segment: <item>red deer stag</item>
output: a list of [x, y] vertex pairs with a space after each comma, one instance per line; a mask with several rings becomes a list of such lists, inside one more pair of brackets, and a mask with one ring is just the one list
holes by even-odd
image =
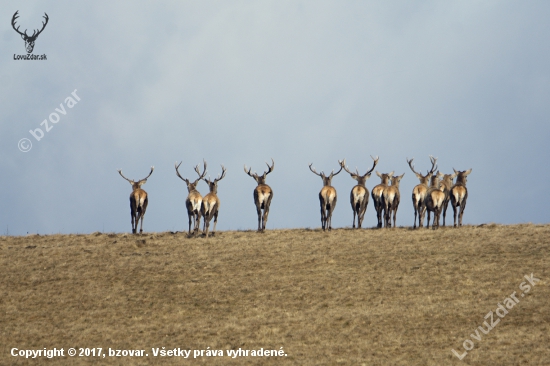
[[369, 199], [369, 192], [366, 186], [366, 182], [370, 177], [371, 174], [378, 162], [379, 158], [375, 158], [371, 157], [374, 161], [372, 168], [363, 175], [360, 175], [357, 169], [355, 173], [349, 171], [345, 164], [345, 158], [341, 163], [342, 168], [349, 173], [352, 178], [357, 181], [357, 185], [352, 188], [350, 195], [350, 201], [353, 212], [352, 228], [356, 228], [355, 223], [355, 219], [357, 215], [357, 228], [361, 228]]
[[175, 163], [175, 168], [177, 176], [185, 182], [187, 186], [188, 191], [188, 195], [186, 199], [185, 204], [187, 209], [189, 226], [189, 235], [191, 235], [191, 225], [194, 220], [194, 229], [193, 233], [197, 234], [200, 229], [201, 210], [203, 198], [196, 188], [199, 181], [205, 176], [206, 172], [207, 164], [203, 159], [204, 167], [203, 173], [200, 173], [198, 164], [195, 168], [195, 170], [199, 177], [195, 181], [191, 182], [189, 180], [182, 177], [179, 172], [178, 169], [181, 164], [181, 162], [176, 165]]
[[122, 174], [121, 170], [118, 170], [119, 174], [131, 184], [133, 190], [130, 196], [131, 217], [132, 229], [132, 233], [136, 234], [138, 223], [141, 218], [140, 235], [143, 231], [143, 219], [148, 203], [148, 197], [147, 192], [142, 189], [141, 190], [141, 186], [146, 183], [147, 179], [152, 175], [154, 168], [152, 165], [150, 172], [148, 176], [136, 182], [127, 178]]
[[396, 227], [396, 215], [400, 201], [400, 196], [399, 187], [400, 181], [405, 174], [404, 172], [401, 176], [390, 176], [391, 185], [386, 188], [383, 192], [383, 202], [385, 206], [385, 227], [392, 227], [391, 220], [391, 216], [393, 212], [393, 227]]
[[221, 176], [220, 176], [212, 181], [209, 179], [201, 178], [208, 184], [210, 192], [203, 198], [202, 207], [202, 214], [204, 217], [204, 227], [203, 231], [207, 239], [208, 233], [211, 219], [214, 218], [214, 227], [212, 235], [215, 235], [220, 203], [220, 201], [217, 195], [217, 186], [218, 182], [224, 178], [226, 173], [226, 168], [221, 164], [222, 170]]
[[[253, 195], [258, 217], [258, 232], [264, 232], [268, 218], [270, 204], [273, 197], [273, 192], [271, 188], [266, 183], [266, 176], [273, 171], [274, 167], [274, 161], [272, 158], [272, 163], [271, 167], [266, 161], [266, 165], [268, 166], [268, 170], [264, 171], [263, 175], [259, 175], [255, 172], [256, 173], [251, 174], [251, 168], [247, 170], [246, 164], [244, 167], [244, 172], [257, 181], [257, 186], [254, 190]], [[263, 209], [263, 215], [261, 214]]]
[[428, 214], [427, 219], [427, 227], [429, 227], [430, 217], [431, 212], [435, 213], [432, 223], [432, 229], [436, 229], [439, 227], [439, 223], [442, 209], [445, 198], [445, 193], [443, 192], [444, 186], [441, 185], [440, 178], [443, 177], [443, 173], [438, 172], [432, 176], [430, 184], [430, 188], [427, 190], [425, 199], [424, 208], [424, 212], [426, 209]]
[[321, 177], [324, 185], [319, 194], [320, 207], [321, 211], [321, 217], [322, 229], [324, 230], [328, 229], [329, 231], [332, 229], [331, 225], [331, 221], [332, 213], [336, 205], [337, 199], [337, 193], [335, 188], [331, 186], [331, 181], [333, 177], [341, 172], [342, 166], [340, 168], [335, 174], [333, 170], [327, 178], [322, 170], [321, 174], [316, 172], [315, 168], [312, 168], [312, 162], [309, 166], [310, 170], [315, 174]]
[[414, 158], [410, 159], [411, 160], [406, 159], [409, 166], [421, 183], [413, 188], [412, 199], [414, 210], [415, 215], [414, 224], [413, 228], [416, 229], [417, 217], [418, 214], [418, 223], [419, 227], [423, 227], [424, 214], [425, 210], [423, 206], [425, 201], [425, 196], [428, 189], [428, 185], [433, 174], [437, 167], [436, 163], [437, 159], [430, 156], [430, 160], [432, 164], [431, 170], [428, 171], [426, 175], [416, 172], [412, 163]]
[[383, 217], [383, 213], [385, 205], [384, 202], [384, 191], [388, 186], [390, 178], [393, 175], [394, 171], [387, 174], [382, 174], [377, 171], [376, 170], [376, 174], [381, 178], [381, 183], [376, 186], [372, 189], [371, 195], [377, 214], [378, 223], [377, 227], [382, 229]]
[[457, 210], [460, 205], [460, 209], [458, 221], [458, 226], [462, 226], [462, 219], [464, 210], [466, 206], [466, 202], [468, 195], [466, 186], [467, 180], [467, 176], [471, 173], [472, 169], [465, 171], [458, 171], [453, 168], [454, 171], [457, 176], [457, 181], [451, 189], [450, 198], [454, 213], [454, 227], [457, 227]]

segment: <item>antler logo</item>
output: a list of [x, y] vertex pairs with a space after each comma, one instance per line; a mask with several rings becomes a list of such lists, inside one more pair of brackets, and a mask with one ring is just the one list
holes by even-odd
[[25, 42], [25, 46], [28, 54], [32, 53], [36, 40], [38, 36], [44, 29], [47, 24], [49, 19], [47, 14], [45, 12], [45, 22], [41, 23], [43, 24], [42, 29], [38, 30], [34, 30], [33, 34], [30, 37], [27, 33], [27, 30], [23, 33], [19, 31], [19, 25], [16, 29], [16, 20], [19, 16], [17, 10], [12, 19], [12, 26], [15, 31], [20, 34], [22, 38]]

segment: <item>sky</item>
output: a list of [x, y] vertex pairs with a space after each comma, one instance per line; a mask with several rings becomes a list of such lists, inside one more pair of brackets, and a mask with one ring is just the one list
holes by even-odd
[[[546, 1], [262, 1], [2, 1], [0, 9], [0, 234], [130, 232], [129, 183], [118, 175], [119, 168], [128, 179], [143, 179], [153, 165], [156, 169], [143, 187], [150, 195], [143, 226], [146, 232], [187, 231], [186, 186], [175, 174], [174, 162], [182, 162], [179, 173], [195, 180], [194, 166], [206, 159], [209, 177], [218, 177], [224, 164], [228, 172], [218, 187], [220, 209], [217, 230], [256, 230], [257, 218], [252, 194], [257, 183], [243, 172], [244, 164], [261, 174], [272, 157], [276, 166], [266, 180], [274, 192], [267, 228], [317, 228], [321, 226], [318, 196], [323, 180], [309, 171], [308, 164], [325, 173], [338, 169], [340, 159], [362, 174], [372, 167], [371, 155], [379, 158], [377, 172], [405, 174], [400, 184], [401, 202], [397, 215], [397, 226], [412, 226], [414, 218], [411, 194], [418, 181], [405, 160], [412, 157], [417, 171], [430, 169], [429, 154], [437, 157], [440, 172], [472, 169], [467, 185], [469, 194], [463, 224], [549, 222], [548, 166], [550, 129], [550, 3]], [[339, 195], [332, 222], [334, 228], [351, 226], [353, 216], [348, 196], [355, 182], [343, 171], [332, 182]], [[47, 60], [14, 60], [19, 55], [26, 55], [25, 43], [10, 24], [16, 10], [19, 29], [40, 29], [46, 12], [49, 22], [36, 40], [33, 55], [46, 55]], [[376, 226], [376, 215], [371, 198], [362, 226]], [[381, 181], [374, 172], [366, 184], [369, 191]], [[209, 190], [203, 181], [197, 187], [204, 196]], [[452, 209], [448, 207], [447, 224], [452, 223]]]

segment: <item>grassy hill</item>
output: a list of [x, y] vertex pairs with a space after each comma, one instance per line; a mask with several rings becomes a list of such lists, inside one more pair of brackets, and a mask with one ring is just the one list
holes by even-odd
[[[249, 231], [218, 232], [213, 238], [188, 238], [185, 233], [107, 234], [0, 237], [0, 364], [137, 364], [192, 364], [401, 365], [541, 365], [550, 363], [550, 270], [550, 225], [525, 224], [505, 226], [489, 224], [436, 230], [398, 228], [386, 230], [366, 229], [362, 230], [340, 229], [325, 233], [317, 229], [270, 230], [263, 234]], [[69, 347], [114, 349], [142, 349], [149, 357], [67, 357]], [[222, 351], [224, 356], [183, 357], [154, 357], [152, 348]], [[64, 348], [65, 357], [29, 359], [9, 355], [13, 347], [20, 349]], [[286, 356], [227, 357], [227, 350], [278, 350], [282, 348]], [[514, 291], [518, 301], [501, 320], [495, 313], [499, 303], [504, 306]], [[486, 335], [477, 328], [489, 319], [483, 318], [492, 311], [496, 325]], [[541, 279], [526, 293], [526, 275]], [[474, 347], [460, 360], [450, 349], [463, 356], [466, 347]]]

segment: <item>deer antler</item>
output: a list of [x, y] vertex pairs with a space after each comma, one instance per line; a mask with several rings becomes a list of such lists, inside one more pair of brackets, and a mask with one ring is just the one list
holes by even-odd
[[126, 180], [132, 184], [134, 183], [134, 181], [127, 178], [122, 174], [121, 169], [118, 170], [118, 171], [121, 176]]
[[202, 179], [206, 174], [207, 163], [203, 158], [203, 167], [204, 169], [202, 175], [199, 170], [199, 165], [195, 166], [195, 170], [196, 172], [199, 176], [198, 180]]
[[343, 167], [340, 160], [338, 161], [340, 164], [340, 170], [339, 168], [338, 172], [334, 173], [334, 169], [331, 173], [330, 176], [331, 178], [336, 175], [340, 173], [342, 171]]
[[149, 174], [148, 173], [147, 177], [146, 177], [142, 179], [138, 181], [140, 182], [145, 181], [150, 177], [154, 170], [154, 166], [151, 166], [151, 170]]
[[251, 173], [251, 167], [250, 167], [247, 172], [247, 170], [246, 163], [244, 166], [244, 170], [246, 174], [247, 174], [251, 177], [256, 179], [258, 177], [256, 173]]
[[415, 158], [411, 158], [409, 161], [408, 157], [406, 160], [410, 168], [416, 175], [420, 175], [419, 173], [414, 170], [414, 165], [412, 163], [414, 159]]
[[430, 155], [429, 157], [431, 162], [432, 162], [432, 167], [430, 171], [429, 170], [428, 174], [431, 174], [438, 168], [436, 163], [438, 158], [434, 158], [434, 157]]
[[179, 166], [183, 163], [181, 161], [178, 165], [176, 160], [175, 167], [177, 176], [185, 182], [187, 183], [185, 184], [189, 184], [189, 180], [186, 179], [181, 176], [178, 170]]
[[274, 162], [273, 158], [271, 158], [272, 162], [272, 163], [271, 167], [266, 161], [266, 165], [268, 166], [268, 171], [263, 173], [266, 175], [267, 175], [273, 171], [274, 167]]
[[313, 169], [312, 166], [313, 163], [312, 163], [308, 165], [310, 166], [309, 167], [312, 172], [317, 175], [322, 177], [324, 174], [322, 171], [321, 174], [317, 173], [317, 172], [314, 167]]
[[373, 164], [372, 168], [364, 175], [370, 175], [375, 168], [378, 163], [379, 157], [377, 156], [376, 158], [372, 157], [372, 154], [371, 157], [373, 160], [374, 161]]
[[222, 170], [222, 172], [221, 176], [217, 176], [219, 177], [215, 179], [214, 182], [217, 182], [221, 180], [225, 177], [226, 172], [226, 168], [222, 165], [221, 164]]

